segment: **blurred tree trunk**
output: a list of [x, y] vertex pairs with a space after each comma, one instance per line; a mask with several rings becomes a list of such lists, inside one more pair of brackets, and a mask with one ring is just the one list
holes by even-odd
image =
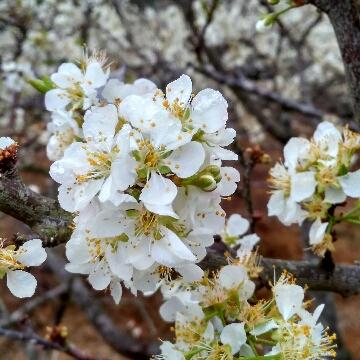
[[350, 95], [352, 102], [355, 120], [360, 124], [360, 0], [309, 0], [308, 2], [313, 4], [328, 15], [334, 29], [342, 57]]

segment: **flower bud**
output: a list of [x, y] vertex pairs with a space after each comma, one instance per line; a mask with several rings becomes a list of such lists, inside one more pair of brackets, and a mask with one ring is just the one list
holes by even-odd
[[206, 167], [203, 171], [205, 173], [209, 173], [215, 177], [220, 175], [220, 168], [218, 166], [214, 165], [210, 165]]
[[208, 192], [215, 190], [217, 186], [217, 182], [216, 181], [212, 175], [202, 175], [197, 179], [196, 184], [199, 187], [203, 190], [206, 191], [210, 191]]

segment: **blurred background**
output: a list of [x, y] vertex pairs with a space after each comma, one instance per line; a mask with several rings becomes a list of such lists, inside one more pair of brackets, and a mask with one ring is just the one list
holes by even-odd
[[[208, 87], [220, 90], [229, 102], [229, 126], [236, 128], [238, 135], [236, 147], [241, 159], [236, 165], [243, 175], [238, 190], [231, 202], [224, 202], [228, 214], [239, 212], [253, 221], [254, 230], [261, 236], [260, 253], [264, 256], [287, 259], [301, 259], [308, 256], [303, 250], [307, 232], [296, 227], [284, 227], [276, 219], [265, 216], [268, 193], [266, 181], [269, 168], [280, 157], [283, 146], [291, 136], [310, 136], [319, 121], [326, 119], [339, 124], [351, 122], [352, 113], [345, 82], [342, 63], [333, 31], [326, 17], [310, 6], [294, 9], [283, 16], [274, 27], [261, 33], [256, 32], [255, 25], [261, 15], [272, 9], [265, 0], [199, 0], [195, 1], [143, 0], [130, 1], [112, 0], [0, 0], [0, 136], [11, 136], [21, 144], [18, 164], [25, 182], [34, 190], [50, 197], [56, 198], [56, 185], [48, 176], [49, 164], [45, 150], [48, 139], [47, 126], [49, 115], [44, 108], [43, 97], [28, 84], [28, 80], [53, 73], [60, 63], [79, 59], [86, 43], [88, 50], [104, 49], [112, 63], [112, 76], [130, 82], [139, 77], [150, 78], [161, 88], [184, 72], [190, 75], [196, 90]], [[35, 298], [23, 302], [11, 296], [4, 284], [0, 284], [0, 324], [20, 329], [30, 328], [44, 337], [54, 325], [66, 325], [70, 341], [94, 354], [107, 359], [123, 359], [84, 311], [72, 301], [74, 277], [64, 276], [55, 262], [36, 271], [39, 286]], [[157, 311], [162, 298], [157, 294], [147, 298], [125, 295], [120, 305], [115, 306], [108, 294], [88, 290], [89, 294], [99, 299], [98, 310], [110, 317], [122, 331], [145, 343], [171, 337], [169, 326], [161, 321]], [[360, 297], [343, 298], [337, 295], [311, 293], [317, 303], [326, 302], [328, 315], [322, 320], [340, 334], [339, 359], [360, 359]], [[70, 359], [65, 355], [52, 351], [40, 351], [31, 345], [0, 338], [0, 359]], [[360, 258], [359, 231], [353, 226], [339, 228], [335, 256], [336, 262], [351, 263]], [[0, 213], [0, 236], [10, 238], [17, 232], [26, 233], [26, 226]], [[272, 163], [252, 166], [252, 155], [260, 149], [271, 155]], [[54, 256], [63, 256], [63, 245], [53, 251]], [[17, 311], [15, 321], [9, 322], [9, 316]]]

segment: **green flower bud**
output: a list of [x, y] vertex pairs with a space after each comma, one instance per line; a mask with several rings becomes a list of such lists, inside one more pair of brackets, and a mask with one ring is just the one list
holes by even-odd
[[28, 83], [38, 91], [43, 94], [52, 89], [55, 88], [55, 84], [51, 81], [51, 79], [47, 77], [43, 77], [42, 79], [36, 79], [28, 80]]
[[217, 186], [217, 184], [213, 176], [211, 175], [202, 175], [196, 180], [195, 185], [199, 187], [203, 190], [206, 191], [210, 191], [208, 192], [215, 190]]
[[209, 173], [215, 177], [220, 175], [220, 168], [218, 166], [214, 165], [210, 165], [206, 167], [203, 171], [203, 173]]

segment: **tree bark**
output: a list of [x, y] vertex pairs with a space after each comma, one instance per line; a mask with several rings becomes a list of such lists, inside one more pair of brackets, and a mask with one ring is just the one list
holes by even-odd
[[319, 9], [327, 14], [334, 29], [341, 55], [343, 60], [349, 93], [351, 98], [354, 114], [354, 118], [360, 125], [360, 0], [309, 0], [308, 3], [311, 3]]

